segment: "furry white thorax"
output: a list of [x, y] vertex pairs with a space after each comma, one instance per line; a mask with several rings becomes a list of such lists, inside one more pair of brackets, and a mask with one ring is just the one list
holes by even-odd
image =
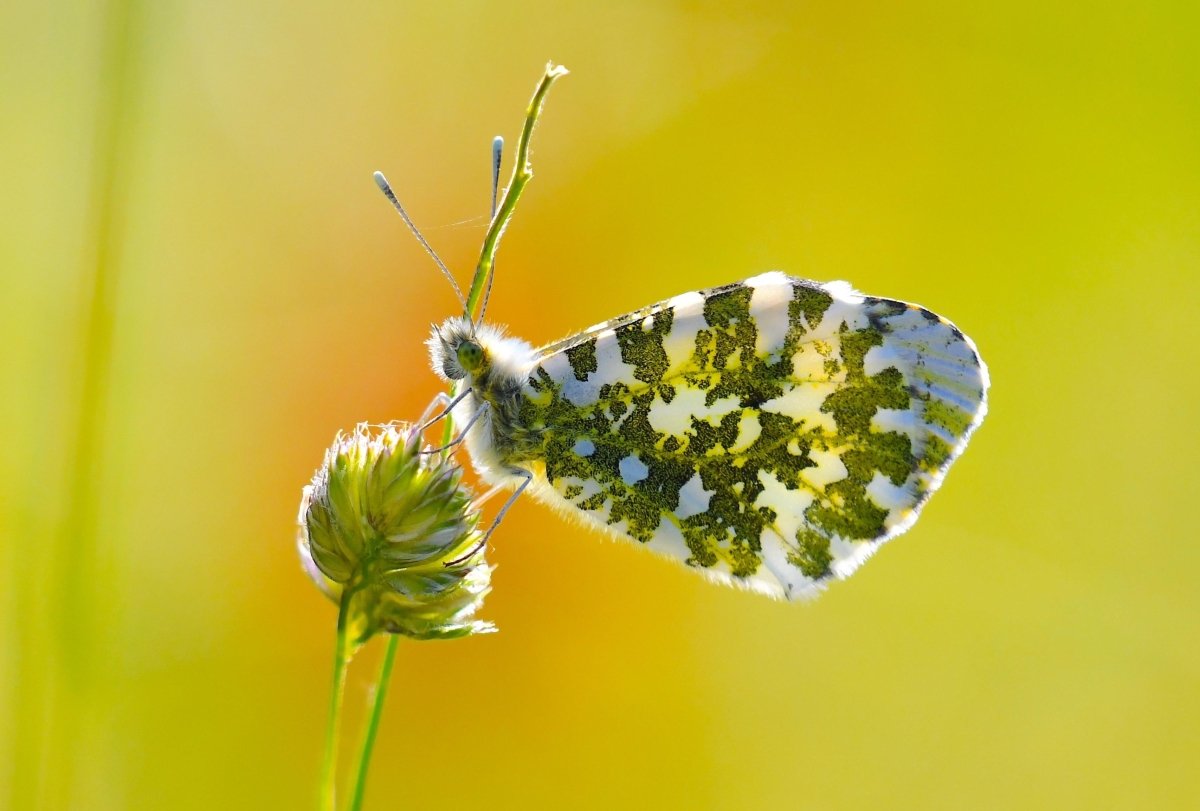
[[[458, 381], [458, 391], [472, 390], [453, 408], [452, 415], [457, 430], [461, 431], [476, 414], [485, 401], [494, 400], [492, 393], [523, 388], [538, 356], [533, 346], [522, 339], [504, 335], [504, 328], [486, 324], [474, 325], [465, 317], [453, 317], [435, 327], [427, 342], [434, 372], [446, 381]], [[522, 481], [523, 477], [513, 472], [500, 457], [494, 446], [495, 426], [491, 408], [484, 407], [477, 421], [466, 434], [464, 441], [473, 464], [482, 479], [491, 485], [514, 485]], [[457, 356], [459, 346], [468, 341], [474, 342], [484, 351], [486, 365], [480, 379], [462, 368]]]

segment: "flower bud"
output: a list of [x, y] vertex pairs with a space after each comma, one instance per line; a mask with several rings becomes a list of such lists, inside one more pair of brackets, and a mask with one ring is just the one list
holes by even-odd
[[485, 562], [478, 512], [471, 507], [472, 495], [462, 481], [462, 469], [443, 453], [422, 453], [421, 435], [416, 426], [401, 423], [375, 427], [362, 422], [349, 434], [339, 433], [309, 485], [304, 488], [299, 515], [298, 547], [303, 567], [320, 589], [342, 607], [352, 639], [361, 644], [380, 630], [419, 639], [451, 638], [496, 630], [492, 624], [472, 619], [489, 588], [491, 568]]

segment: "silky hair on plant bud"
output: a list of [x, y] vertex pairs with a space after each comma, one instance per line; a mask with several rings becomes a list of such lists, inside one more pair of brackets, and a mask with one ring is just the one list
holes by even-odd
[[478, 513], [472, 506], [473, 495], [462, 481], [462, 470], [448, 455], [425, 452], [418, 426], [403, 423], [378, 426], [361, 423], [351, 432], [338, 434], [309, 485], [304, 488], [298, 519], [298, 546], [302, 565], [316, 585], [330, 598], [348, 610], [348, 627], [359, 644], [381, 630], [420, 639], [456, 637], [495, 630], [491, 624], [472, 619], [489, 589], [491, 568], [485, 563]]

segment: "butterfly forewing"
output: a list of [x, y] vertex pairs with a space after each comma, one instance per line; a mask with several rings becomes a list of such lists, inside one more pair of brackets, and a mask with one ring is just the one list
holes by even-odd
[[544, 476], [533, 492], [617, 536], [626, 537], [723, 580], [787, 598], [811, 592], [829, 578], [846, 576], [881, 542], [906, 530], [984, 415], [987, 373], [970, 340], [944, 319], [915, 305], [857, 294], [845, 283], [820, 284], [771, 273], [739, 283], [687, 294], [600, 325], [541, 351], [523, 392], [519, 422], [539, 435]]

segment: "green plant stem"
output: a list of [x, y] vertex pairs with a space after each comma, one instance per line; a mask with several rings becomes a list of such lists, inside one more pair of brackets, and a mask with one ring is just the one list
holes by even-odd
[[529, 161], [529, 146], [534, 127], [541, 113], [547, 93], [554, 81], [568, 72], [565, 67], [549, 63], [528, 106], [524, 125], [518, 139], [512, 177], [486, 233], [477, 266], [468, 295], [464, 316], [474, 320], [482, 296], [493, 268], [500, 239], [506, 229], [525, 186], [532, 177], [532, 168]]
[[[546, 95], [555, 80], [568, 73], [565, 67], [548, 63], [528, 106], [523, 127], [518, 139], [512, 177], [491, 221], [483, 242], [480, 256], [467, 297], [464, 316], [473, 322], [477, 318], [482, 296], [486, 288], [493, 269], [500, 240], [513, 214], [526, 185], [533, 175], [529, 157], [530, 142], [535, 125], [543, 109]], [[442, 446], [448, 445], [453, 439], [453, 421], [448, 413], [444, 420]], [[457, 395], [457, 385], [452, 385], [450, 391], [451, 398]]]
[[340, 723], [347, 664], [349, 660], [347, 637], [347, 625], [350, 603], [354, 592], [350, 589], [345, 589], [341, 598], [338, 615], [328, 722], [321, 776], [319, 806], [322, 811], [334, 811], [336, 807], [336, 769], [339, 744]]
[[[106, 757], [110, 747], [98, 718], [109, 676], [100, 649], [103, 584], [106, 563], [98, 527], [108, 464], [109, 412], [112, 383], [113, 349], [125, 222], [130, 219], [127, 188], [128, 156], [134, 154], [140, 78], [138, 48], [143, 31], [139, 0], [111, 0], [100, 5], [100, 61], [92, 67], [97, 72], [90, 175], [76, 190], [86, 197], [86, 253], [78, 286], [83, 307], [79, 337], [78, 400], [67, 466], [68, 475], [61, 523], [48, 565], [52, 566], [50, 583], [34, 583], [35, 594], [50, 592], [49, 619], [54, 644], [49, 671], [38, 674], [38, 663], [22, 660], [17, 683], [24, 689], [43, 693], [18, 697], [15, 807], [73, 807], [83, 801], [77, 794], [80, 768], [85, 761]], [[49, 711], [37, 718], [37, 726], [45, 728], [45, 749], [26, 727], [28, 712], [39, 713], [47, 705]], [[46, 679], [45, 687], [28, 680], [36, 676]], [[22, 611], [29, 603], [24, 594], [18, 596]], [[97, 768], [107, 773], [103, 760]]]
[[[551, 64], [547, 66], [528, 107], [523, 128], [518, 140], [513, 175], [488, 229], [467, 299], [464, 315], [473, 322], [477, 316], [482, 296], [494, 266], [500, 239], [532, 174], [529, 158], [529, 144], [535, 124], [543, 108], [546, 94], [554, 81], [568, 72], [565, 68]], [[369, 715], [357, 763], [355, 781], [349, 807], [350, 811], [360, 811], [364, 796], [367, 776], [399, 641], [395, 634], [388, 639], [377, 682], [370, 700]], [[326, 811], [332, 811], [334, 755], [330, 753], [330, 747], [336, 748], [332, 733], [327, 744], [325, 777], [321, 796], [330, 798]], [[448, 446], [454, 435], [452, 418], [448, 413], [444, 419], [442, 446]], [[330, 729], [335, 726], [341, 703], [338, 691], [331, 705]], [[335, 692], [340, 690], [336, 683], [344, 675], [335, 661]], [[344, 634], [339, 617], [339, 646], [344, 644]], [[450, 395], [455, 397], [458, 386], [451, 386]]]
[[385, 701], [389, 686], [400, 635], [392, 634], [388, 638], [376, 685], [374, 689], [367, 724], [365, 729], [355, 772], [355, 780], [348, 808], [352, 811], [360, 811], [365, 795], [366, 780]]

